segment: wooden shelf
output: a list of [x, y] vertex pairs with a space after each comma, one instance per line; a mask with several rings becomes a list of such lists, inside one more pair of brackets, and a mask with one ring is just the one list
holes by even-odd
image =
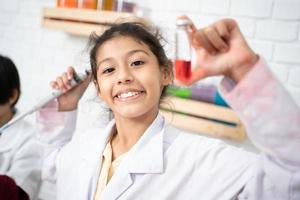
[[246, 133], [245, 129], [240, 120], [236, 114], [232, 109], [208, 103], [185, 99], [174, 97], [167, 97], [161, 105], [160, 109], [160, 113], [165, 117], [168, 122], [179, 128], [185, 129], [197, 133], [210, 135], [216, 137], [226, 138], [235, 140], [240, 141], [244, 141]]
[[85, 36], [89, 36], [92, 32], [96, 31], [96, 33], [100, 34], [109, 27], [113, 24], [118, 22], [125, 21], [131, 21], [145, 23], [144, 19], [136, 17], [134, 14], [130, 13], [117, 12], [109, 11], [103, 11], [87, 9], [62, 8], [61, 8], [43, 8], [43, 26], [47, 28], [55, 29], [64, 31], [68, 33], [78, 35]]

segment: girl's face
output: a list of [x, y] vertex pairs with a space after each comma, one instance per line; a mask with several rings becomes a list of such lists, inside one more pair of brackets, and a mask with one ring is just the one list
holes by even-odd
[[9, 114], [10, 111], [11, 113], [11, 109], [9, 104], [7, 103], [3, 104], [0, 104], [0, 118], [5, 115]]
[[115, 117], [134, 118], [144, 117], [150, 115], [156, 115], [158, 111], [158, 107], [161, 94], [163, 87], [167, 85], [170, 81], [169, 73], [160, 69], [157, 58], [156, 58], [147, 45], [130, 37], [123, 36], [119, 36], [105, 42], [98, 50], [97, 55], [97, 77], [99, 85], [99, 95], [108, 105], [112, 110], [115, 116]]
[[0, 127], [10, 120], [12, 118], [13, 114], [13, 112], [11, 108], [11, 104], [12, 103], [8, 102], [4, 104], [0, 104]]

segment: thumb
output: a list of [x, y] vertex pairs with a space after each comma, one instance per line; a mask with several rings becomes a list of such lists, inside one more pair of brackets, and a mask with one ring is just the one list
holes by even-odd
[[192, 71], [192, 75], [190, 79], [189, 80], [189, 84], [192, 84], [198, 81], [207, 77], [207, 75], [204, 69], [200, 67]]
[[195, 32], [196, 34], [197, 30], [197, 29], [195, 25], [189, 17], [185, 15], [180, 15], [182, 16], [177, 17], [177, 19], [185, 19], [189, 21], [188, 27], [188, 31], [187, 31], [190, 43], [192, 44], [193, 39], [194, 35]]
[[176, 80], [177, 84], [182, 85], [191, 85], [200, 80], [207, 77], [207, 75], [204, 70], [203, 68], [198, 68], [193, 71], [192, 70], [192, 74], [190, 78], [184, 81], [178, 80]]
[[90, 73], [87, 78], [84, 80], [78, 85], [73, 89], [76, 90], [77, 90], [78, 94], [79, 92], [80, 98], [81, 96], [84, 92], [88, 86], [90, 82], [92, 77]]

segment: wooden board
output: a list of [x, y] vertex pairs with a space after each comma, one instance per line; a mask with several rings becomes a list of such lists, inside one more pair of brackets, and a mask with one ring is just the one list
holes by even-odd
[[231, 139], [235, 140], [240, 141], [244, 140], [246, 135], [245, 129], [240, 120], [234, 111], [229, 108], [203, 102], [196, 101], [174, 97], [167, 97], [161, 105], [160, 109], [160, 113], [165, 117], [168, 122], [172, 124], [176, 127], [187, 130], [197, 133], [210, 135], [214, 137], [218, 137]]
[[67, 33], [84, 36], [89, 36], [91, 32], [95, 31], [100, 34], [113, 24], [121, 22], [132, 22], [149, 23], [145, 19], [137, 17], [131, 13], [118, 12], [108, 11], [103, 11], [87, 9], [69, 8], [43, 8], [43, 21], [42, 25], [47, 28], [55, 29], [67, 32]]
[[44, 19], [43, 22], [43, 26], [48, 28], [60, 30], [65, 32], [68, 33], [81, 36], [89, 36], [92, 32], [96, 32], [97, 34], [101, 34], [110, 26], [104, 25], [96, 25], [83, 23], [77, 22], [62, 21], [56, 20]]
[[98, 24], [113, 24], [117, 21], [123, 18], [134, 18], [137, 20], [142, 20], [141, 18], [137, 18], [134, 14], [130, 13], [119, 12], [107, 11], [102, 11], [89, 9], [69, 8], [44, 8], [43, 11], [43, 18], [60, 19], [74, 20], [77, 21], [88, 22]]

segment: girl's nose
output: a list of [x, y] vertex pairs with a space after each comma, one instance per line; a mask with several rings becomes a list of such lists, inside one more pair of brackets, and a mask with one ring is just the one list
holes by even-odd
[[127, 67], [122, 67], [119, 69], [118, 76], [118, 84], [121, 84], [128, 83], [132, 82], [133, 78], [132, 74], [129, 68]]

